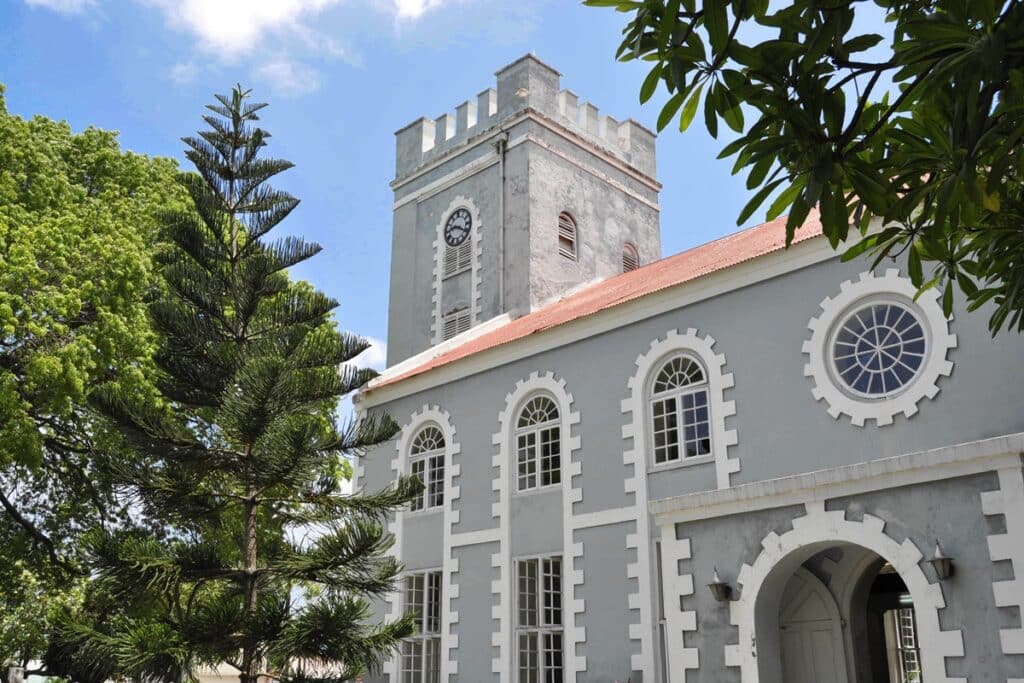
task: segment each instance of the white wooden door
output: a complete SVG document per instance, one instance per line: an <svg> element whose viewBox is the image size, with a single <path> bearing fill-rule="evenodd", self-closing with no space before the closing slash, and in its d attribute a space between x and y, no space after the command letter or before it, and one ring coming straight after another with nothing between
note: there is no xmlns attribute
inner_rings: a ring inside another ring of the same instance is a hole
<svg viewBox="0 0 1024 683"><path fill-rule="evenodd" d="M783 683L847 683L841 620L837 606L831 594L821 581L805 569L799 568L787 584L781 605L779 616Z"/></svg>

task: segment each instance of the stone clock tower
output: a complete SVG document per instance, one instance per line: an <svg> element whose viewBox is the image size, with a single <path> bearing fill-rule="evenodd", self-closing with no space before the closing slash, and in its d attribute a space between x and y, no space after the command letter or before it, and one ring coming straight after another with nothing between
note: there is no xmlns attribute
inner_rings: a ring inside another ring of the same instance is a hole
<svg viewBox="0 0 1024 683"><path fill-rule="evenodd" d="M438 119L420 118L396 133L397 148L388 335L388 365L393 365L504 313L518 318L582 285L604 279L661 257L654 135L632 120L621 122L600 114L592 104L580 104L574 92L559 89L559 73L529 54L497 72L497 89L488 89Z"/></svg>

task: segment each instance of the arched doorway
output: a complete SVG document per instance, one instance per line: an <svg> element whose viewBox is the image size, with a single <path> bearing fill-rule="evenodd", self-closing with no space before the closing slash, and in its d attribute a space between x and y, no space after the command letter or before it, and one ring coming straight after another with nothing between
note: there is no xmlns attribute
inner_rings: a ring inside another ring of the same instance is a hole
<svg viewBox="0 0 1024 683"><path fill-rule="evenodd" d="M782 683L921 683L920 642L913 602L905 583L891 565L874 553L858 546L840 545L817 553L795 570L784 586L779 609L779 659Z"/></svg>
<svg viewBox="0 0 1024 683"><path fill-rule="evenodd" d="M860 519L847 519L845 510L826 510L821 502L806 504L807 515L794 519L792 529L782 534L770 533L761 541L762 550L753 563L742 565L738 578L741 592L730 608L730 620L738 629L738 643L725 646L726 665L739 667L742 683L787 683L783 670L783 617L789 614L789 604L784 605L790 580L803 569L813 574L827 587L839 609L844 667L819 675L815 683L886 683L886 678L873 677L873 668L863 666L873 651L888 657L884 622L879 636L870 637L867 606L874 593L875 579L883 573L899 576L899 594L914 608L911 612L916 632L912 649L920 670L902 679L910 683L953 683L946 674L945 657L963 657L963 638L959 630L944 631L939 627L938 611L946 606L940 584L930 582L920 566L923 555L910 539L898 542L884 532L884 521L863 513ZM814 558L837 553L860 555L854 567L815 565ZM829 635L831 644L835 642L834 613L823 620L818 632ZM889 678L889 683L900 683L900 679ZM830 573L824 581L820 573Z"/></svg>

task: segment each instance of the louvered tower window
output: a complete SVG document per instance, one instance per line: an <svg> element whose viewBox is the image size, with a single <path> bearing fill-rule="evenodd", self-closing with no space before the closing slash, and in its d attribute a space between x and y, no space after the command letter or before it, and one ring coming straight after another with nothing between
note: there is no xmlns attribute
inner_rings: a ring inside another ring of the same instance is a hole
<svg viewBox="0 0 1024 683"><path fill-rule="evenodd" d="M444 273L443 277L447 278L470 269L472 264L472 239L467 239L458 246L446 246L444 265Z"/></svg>
<svg viewBox="0 0 1024 683"><path fill-rule="evenodd" d="M472 325L471 311L467 308L453 311L444 316L442 332L442 339L447 340L470 329Z"/></svg>
<svg viewBox="0 0 1024 683"><path fill-rule="evenodd" d="M639 256L636 247L632 244L627 242L623 247L622 258L622 271L627 272L635 270L639 267Z"/></svg>
<svg viewBox="0 0 1024 683"><path fill-rule="evenodd" d="M567 212L561 212L558 217L558 242L560 255L573 260L577 260L577 228L576 223L572 216Z"/></svg>

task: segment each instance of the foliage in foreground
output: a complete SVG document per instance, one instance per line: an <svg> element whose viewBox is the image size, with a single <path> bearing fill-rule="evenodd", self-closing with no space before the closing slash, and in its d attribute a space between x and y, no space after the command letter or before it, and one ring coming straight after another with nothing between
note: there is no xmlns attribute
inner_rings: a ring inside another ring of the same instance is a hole
<svg viewBox="0 0 1024 683"><path fill-rule="evenodd" d="M157 212L186 205L187 195L177 183L174 160L147 157L120 150L115 133L91 128L74 134L67 123L36 116L28 121L7 112L0 85L0 548L0 661L26 662L41 655L53 613L80 600L81 568L74 553L82 532L93 525L123 525L129 520L126 509L103 474L102 459L125 457L87 406L90 393L105 383L142 396L153 394L149 380L155 343L145 301L158 284L151 257L157 241Z"/></svg>
<svg viewBox="0 0 1024 683"><path fill-rule="evenodd" d="M684 131L701 109L708 132L717 138L720 121L741 136L724 147L720 157L736 156L733 173L747 169L747 188L757 191L738 217L742 224L771 196L768 220L788 212L787 241L815 206L833 248L845 241L850 224L859 228L863 238L845 253L848 259L870 250L880 259L906 252L910 277L919 288L941 287L946 314L951 312L956 285L974 310L992 301L990 330L1024 329L1024 176L1020 155L1024 124L1024 4L1018 0L874 0L875 8L860 0L797 0L785 3L748 0L584 0L587 5L614 8L630 15L617 55L621 61L646 60L653 65L640 90L640 101L648 101L662 83L670 95L658 118L659 131L675 119ZM868 10L883 14L892 31L890 46L881 34L860 32ZM883 218L885 228L869 235L871 217Z"/></svg>
<svg viewBox="0 0 1024 683"><path fill-rule="evenodd" d="M161 342L156 355L163 409L137 401L134 394L114 388L94 395L139 457L111 464L111 476L131 494L145 517L163 522L160 532L92 533L87 543L99 601L112 596L116 615L98 608L65 621L46 661L52 671L76 671L93 681L115 676L174 683L192 677L197 666L227 663L239 669L241 683L253 683L265 671L284 681L345 680L380 662L414 628L409 617L392 623L371 623L368 598L391 591L401 566L387 552L391 543L384 517L422 490L418 479L404 479L377 494L346 495L339 489L343 458L392 437L397 427L390 418L378 417L338 426L333 415L339 398L361 387L375 375L349 363L368 346L361 338L338 332L329 316L338 303L306 284L289 280L287 269L315 255L321 248L294 236L268 240L266 234L292 212L299 200L266 184L292 164L261 156L269 135L255 124L264 105L250 102L247 93L238 88L208 107L207 129L186 140L186 155L199 172L181 176L196 209L168 213L161 224L173 246L161 261L167 291L150 309Z"/></svg>

